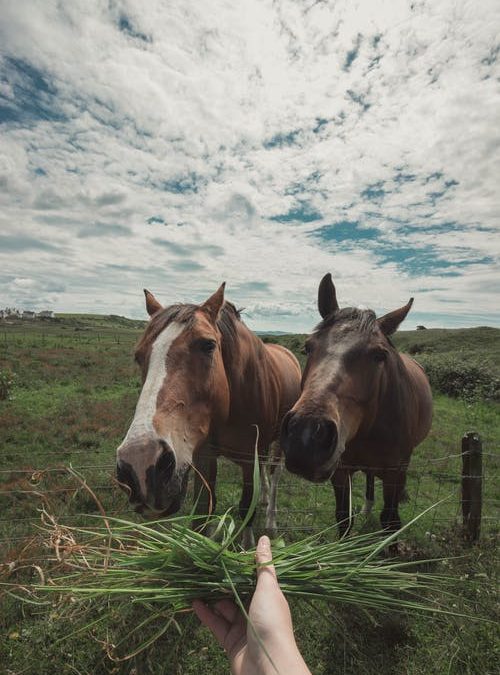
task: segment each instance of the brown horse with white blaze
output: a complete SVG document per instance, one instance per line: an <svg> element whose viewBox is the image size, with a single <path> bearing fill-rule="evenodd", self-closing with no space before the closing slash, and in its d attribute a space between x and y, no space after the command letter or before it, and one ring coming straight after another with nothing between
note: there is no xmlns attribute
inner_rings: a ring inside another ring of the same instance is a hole
<svg viewBox="0 0 500 675"><path fill-rule="evenodd" d="M428 380L421 366L405 354L399 354L390 339L411 308L413 299L406 305L377 319L373 311L350 308L339 309L331 276L327 273L320 283L318 294L318 307L322 320L306 342L307 361L303 374L301 396L283 420L281 441L287 469L316 483L331 479L336 499L336 515L341 535L350 528L349 501L350 479L355 470L364 470L370 480L374 475L382 479L384 505L381 515L381 523L384 529L395 530L401 526L398 506L404 491L407 470L412 451L428 435L432 417L432 396Z"/></svg>
<svg viewBox="0 0 500 675"><path fill-rule="evenodd" d="M151 319L136 349L135 357L142 371L143 385L131 425L117 452L117 477L129 492L130 501L141 510L149 510L157 514L170 515L179 509L185 495L189 468L195 466L195 496L198 513L207 513L215 507L215 490L218 455L225 456L241 466L243 477L243 488L239 512L243 518L248 510L253 492L253 468L258 427L258 458L263 464L271 445L278 437L282 419L300 395L300 366L291 352L278 345L264 343L246 327L234 305L224 300L224 283L220 288L201 305L179 304L163 308L149 291L145 291L147 310ZM271 466L272 476L266 525L271 532L275 528L276 504L276 486L280 470L279 462ZM251 542L252 534L250 529L246 534L246 544Z"/></svg>

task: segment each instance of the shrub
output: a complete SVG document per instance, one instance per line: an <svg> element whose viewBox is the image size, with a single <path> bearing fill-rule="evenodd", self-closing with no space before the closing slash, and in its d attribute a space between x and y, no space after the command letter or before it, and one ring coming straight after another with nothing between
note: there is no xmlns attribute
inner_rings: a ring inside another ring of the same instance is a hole
<svg viewBox="0 0 500 675"><path fill-rule="evenodd" d="M428 353L433 351L432 347L428 347L430 346L425 344L419 343L413 343L408 347L406 351L410 354L413 355L423 353Z"/></svg>
<svg viewBox="0 0 500 675"><path fill-rule="evenodd" d="M468 401L472 401L481 398L493 400L500 400L500 378L498 374L489 362L476 360L457 356L430 355L420 357L419 361L424 367L428 376L433 389L445 394Z"/></svg>
<svg viewBox="0 0 500 675"><path fill-rule="evenodd" d="M15 380L14 374L10 371L5 369L0 369L0 400L8 400L11 395Z"/></svg>

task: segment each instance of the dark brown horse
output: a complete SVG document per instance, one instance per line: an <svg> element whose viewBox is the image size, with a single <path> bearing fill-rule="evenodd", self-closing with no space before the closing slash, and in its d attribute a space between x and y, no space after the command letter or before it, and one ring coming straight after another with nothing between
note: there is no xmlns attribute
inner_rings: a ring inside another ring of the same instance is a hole
<svg viewBox="0 0 500 675"><path fill-rule="evenodd" d="M350 478L356 470L365 470L369 482L374 475L382 479L384 506L381 515L382 527L392 530L400 527L398 508L405 487L406 473L412 451L429 433L432 415L432 397L428 380L421 366L408 356L398 353L390 339L411 308L413 298L405 306L377 319L373 311L351 308L339 309L331 276L327 274L319 284L318 305L322 320L306 343L307 361L302 380L302 395L283 420L281 443L287 469L316 483L331 479L336 497L336 516L342 534L349 528L349 498Z"/></svg>
<svg viewBox="0 0 500 675"><path fill-rule="evenodd" d="M292 353L279 345L265 344L246 327L234 305L224 301L224 284L202 305L178 304L163 308L150 292L145 291L147 310L151 319L137 347L135 357L142 371L143 385L133 420L126 436L117 451L117 478L129 489L130 499L140 510L147 509L157 514L170 515L179 509L185 494L189 468L195 466L195 494L198 498L198 513L206 513L215 506L216 458L220 454L240 465L243 473L243 489L240 505L240 516L246 516L253 492L253 464L258 427L258 457L263 463L271 444L277 439L282 419L300 395L300 367ZM271 530L275 529L276 486L280 469L273 472L266 526ZM252 532L248 530L245 539L247 544L251 543Z"/></svg>

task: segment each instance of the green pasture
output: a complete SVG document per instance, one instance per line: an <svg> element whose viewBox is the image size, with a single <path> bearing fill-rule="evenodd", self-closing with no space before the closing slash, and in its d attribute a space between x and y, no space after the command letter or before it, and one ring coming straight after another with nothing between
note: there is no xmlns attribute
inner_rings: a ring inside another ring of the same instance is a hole
<svg viewBox="0 0 500 675"><path fill-rule="evenodd" d="M79 479L64 470L70 463L96 495L106 512L139 518L128 510L125 497L113 482L115 450L128 428L141 386L131 353L144 323L121 318L92 315L59 315L52 321L0 323L0 375L7 372L14 380L8 400L0 400L0 563L32 558L43 568L44 552L38 539L41 507L72 524L88 524L88 514L98 513L98 504ZM498 525L498 446L500 438L498 403L499 330L488 328L399 332L396 344L430 368L436 381L434 424L428 439L415 451L408 479L408 502L400 506L403 522L445 497L450 497L420 521L402 540L403 555L413 559L447 556L446 572L456 577L454 604L480 618L498 619L495 574ZM498 672L498 632L494 624L470 619L366 615L341 606L314 606L298 601L292 606L299 644L314 675L343 673L431 675L473 673L486 675ZM22 605L19 601L5 596L0 599L0 673L33 673L220 674L228 672L224 655L191 615L181 617L182 634L172 632L148 651L124 663L113 663L105 656L104 641L119 639L121 627L141 620L142 611L132 605L107 631L85 630L56 645L56 640L83 627L76 610L72 618L61 620L57 606L45 610ZM333 524L334 502L330 485L313 485L284 473L279 488L279 528L286 539L296 539L313 530ZM484 464L483 526L480 544L468 548L463 542L460 525L460 443L463 432L477 430L483 438ZM218 511L238 504L240 480L236 467L221 460L219 474ZM356 517L356 529L377 529L382 491L377 483L375 512L368 520L360 514ZM265 338L287 345L300 357L304 336L288 335ZM364 479L356 475L353 487L354 510L359 511L363 503ZM13 573L16 580L39 579L34 568ZM453 397L437 391L449 387Z"/></svg>

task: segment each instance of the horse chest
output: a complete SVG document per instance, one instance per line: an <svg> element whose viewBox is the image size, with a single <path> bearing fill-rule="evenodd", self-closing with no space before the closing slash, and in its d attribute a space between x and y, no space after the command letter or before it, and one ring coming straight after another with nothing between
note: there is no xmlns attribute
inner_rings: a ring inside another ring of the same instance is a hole
<svg viewBox="0 0 500 675"><path fill-rule="evenodd" d="M406 447L402 448L399 444L393 443L386 439L355 438L354 440L346 445L346 449L342 457L341 463L344 468L350 467L362 469L366 467L372 470L376 473L376 469L384 469L404 466L408 463L411 453L412 447Z"/></svg>

